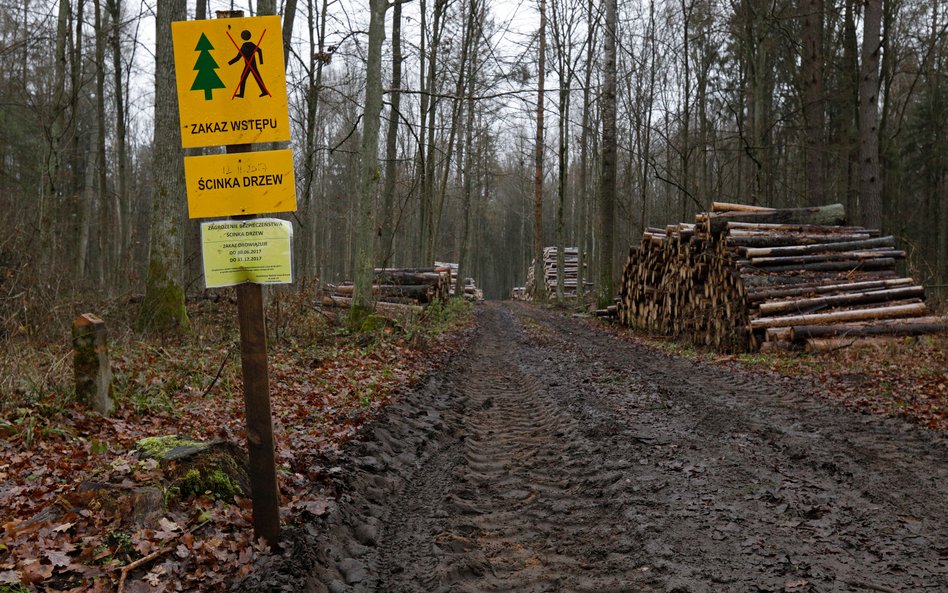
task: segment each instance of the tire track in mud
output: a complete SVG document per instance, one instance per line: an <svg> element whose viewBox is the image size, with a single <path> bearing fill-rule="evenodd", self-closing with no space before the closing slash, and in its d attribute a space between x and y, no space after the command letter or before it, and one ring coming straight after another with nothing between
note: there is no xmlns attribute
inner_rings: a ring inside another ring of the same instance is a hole
<svg viewBox="0 0 948 593"><path fill-rule="evenodd" d="M467 412L462 419L461 447L453 452L452 482L446 489L433 473L425 472L416 479L436 478L422 497L432 515L420 521L410 515L389 525L390 539L380 553L380 567L387 576L379 583L378 591L442 591L449 592L514 591L625 591L638 577L634 560L627 555L629 544L616 539L615 501L604 500L604 487L627 478L628 463L623 459L604 459L602 447L591 446L573 417L544 392L542 381L521 369L510 356L510 335L487 334L471 354L470 365L459 381ZM404 550L414 550L407 564ZM509 313L503 324L510 325Z"/></svg>
<svg viewBox="0 0 948 593"><path fill-rule="evenodd" d="M669 435L669 447L655 447L638 472L637 480L655 480L668 486L650 501L668 504L660 513L640 512L640 523L651 526L642 536L664 577L664 591L703 591L948 591L948 441L945 436L894 420L860 415L820 399L819 392L805 383L688 361L609 336L575 320L520 306L516 311L536 323L544 349L591 360L601 369L592 375L622 375L620 385L586 390L588 408L614 412L617 422L649 432ZM547 358L540 350L526 351L533 365Z"/></svg>
<svg viewBox="0 0 948 593"><path fill-rule="evenodd" d="M907 592L948 591L948 444L945 437L896 422L862 416L797 393L797 385L677 358L609 335L578 320L523 305L488 304L479 311L479 332L453 362L392 406L326 466L337 502L329 514L288 538L286 555L274 558L234 590L417 593L511 592L842 593L877 590Z"/></svg>

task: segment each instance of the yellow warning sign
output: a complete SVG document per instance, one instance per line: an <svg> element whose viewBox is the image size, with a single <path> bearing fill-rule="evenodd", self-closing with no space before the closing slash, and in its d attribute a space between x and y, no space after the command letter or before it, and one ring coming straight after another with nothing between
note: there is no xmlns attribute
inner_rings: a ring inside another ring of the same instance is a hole
<svg viewBox="0 0 948 593"><path fill-rule="evenodd" d="M207 288L230 286L247 282L263 284L286 284L292 282L292 224L288 221L270 218L263 218L241 221L226 221L204 222L201 226L205 281Z"/></svg>
<svg viewBox="0 0 948 593"><path fill-rule="evenodd" d="M202 218L296 211L296 192L292 150L282 150L185 157L184 163L188 202L189 218Z"/></svg>
<svg viewBox="0 0 948 593"><path fill-rule="evenodd" d="M290 137L281 27L279 16L172 22L173 45L183 148L261 142L288 141Z"/></svg>

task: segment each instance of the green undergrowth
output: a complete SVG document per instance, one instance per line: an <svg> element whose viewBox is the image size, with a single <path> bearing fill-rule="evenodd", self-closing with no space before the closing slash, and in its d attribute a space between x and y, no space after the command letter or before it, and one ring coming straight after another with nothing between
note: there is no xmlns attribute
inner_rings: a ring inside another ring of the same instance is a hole
<svg viewBox="0 0 948 593"><path fill-rule="evenodd" d="M441 334L461 328L470 323L473 318L474 305L465 299L457 298L452 298L445 301L437 301L428 307L420 320L423 329L432 334Z"/></svg>

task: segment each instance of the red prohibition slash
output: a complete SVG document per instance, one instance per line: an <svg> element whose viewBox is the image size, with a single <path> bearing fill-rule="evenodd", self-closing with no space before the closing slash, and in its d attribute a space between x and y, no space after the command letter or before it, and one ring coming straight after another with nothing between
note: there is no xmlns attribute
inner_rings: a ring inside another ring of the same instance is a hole
<svg viewBox="0 0 948 593"><path fill-rule="evenodd" d="M251 66L251 59L243 55L240 47L233 39L228 30L226 34L240 55L242 56L245 63L244 69L241 74L238 80L242 80L247 72L249 70L256 80L267 96L272 96L262 79L262 78L257 69ZM266 29L264 29L261 34L260 40L255 44L258 49L266 33ZM232 95L232 100L236 97L237 93L240 88L240 84L239 82Z"/></svg>

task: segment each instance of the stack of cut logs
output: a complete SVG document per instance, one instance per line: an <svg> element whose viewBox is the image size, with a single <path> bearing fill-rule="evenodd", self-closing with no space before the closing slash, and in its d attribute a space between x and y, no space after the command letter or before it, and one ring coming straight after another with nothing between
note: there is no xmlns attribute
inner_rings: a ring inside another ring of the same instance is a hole
<svg viewBox="0 0 948 593"><path fill-rule="evenodd" d="M474 279L469 277L465 278L464 293L464 299L470 301L484 301L483 291L477 287Z"/></svg>
<svg viewBox="0 0 948 593"><path fill-rule="evenodd" d="M854 337L886 335L914 335L948 330L948 318L932 317L924 303L924 288L896 275L895 262L906 254L895 248L894 238L871 229L844 225L844 211L841 205L801 209L770 209L736 204L714 203L711 212L697 214L695 224L684 223L645 230L641 243L631 249L621 281L616 313L622 323L686 339L724 351L805 347L818 350L842 345L840 339L852 342Z"/></svg>
<svg viewBox="0 0 948 593"><path fill-rule="evenodd" d="M414 308L418 309L436 301L445 299L449 296L450 276L449 271L435 268L379 268L374 270L374 277L372 295L378 310L383 311L387 310L396 311ZM355 285L348 282L332 287L332 293L323 297L323 305L350 308Z"/></svg>
<svg viewBox="0 0 948 593"><path fill-rule="evenodd" d="M577 247L565 247L563 255L564 261L563 279L564 283L564 298L576 298L577 294L579 262L579 251ZM556 296L557 282L557 273L558 269L557 256L558 251L556 245L543 248L543 259L544 281L547 295L552 298ZM527 277L524 292L527 300L535 299L536 284L534 276L534 259L527 271Z"/></svg>
<svg viewBox="0 0 948 593"><path fill-rule="evenodd" d="M459 268L459 263L440 262L436 261L434 264L436 270L450 273L450 286L449 293L452 297L455 293ZM464 299L471 301L479 301L483 300L483 291L477 288L474 278L466 277L464 284Z"/></svg>

